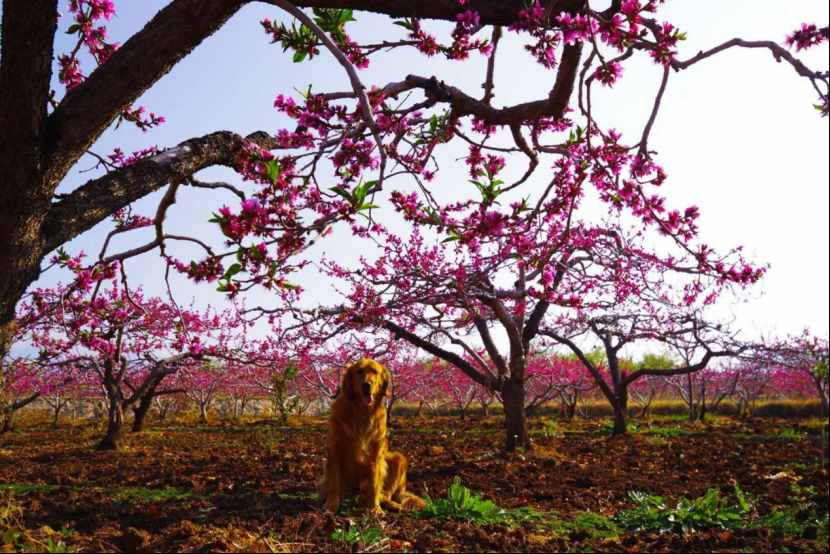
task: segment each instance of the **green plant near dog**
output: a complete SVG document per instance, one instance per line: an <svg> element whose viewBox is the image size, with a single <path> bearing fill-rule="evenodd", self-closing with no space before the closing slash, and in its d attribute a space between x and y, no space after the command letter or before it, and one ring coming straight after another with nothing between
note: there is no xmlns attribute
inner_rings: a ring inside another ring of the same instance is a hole
<svg viewBox="0 0 830 554"><path fill-rule="evenodd" d="M503 522L507 517L507 511L501 508L492 501L482 498L462 485L460 478L456 477L448 489L446 498L432 500L427 494L425 508L414 515L420 518L443 518L464 520L480 524Z"/></svg>
<svg viewBox="0 0 830 554"><path fill-rule="evenodd" d="M614 518L624 529L640 531L670 531L687 533L695 530L719 528L724 529L733 529L743 526L744 519L752 511L752 506L740 487L736 484L734 488L735 494L735 501L721 495L720 491L715 488L709 489L703 496L690 500L682 496L673 507L669 506L665 498L640 492L630 492L629 497L636 505L634 509L620 511Z"/></svg>
<svg viewBox="0 0 830 554"><path fill-rule="evenodd" d="M511 527L526 522L545 520L549 516L529 506L510 509L500 507L492 501L484 498L462 485L460 478L456 477L448 489L446 498L433 500L426 494L426 508L412 514L418 518L424 518L453 519L466 521L481 525L488 524L503 524Z"/></svg>
<svg viewBox="0 0 830 554"><path fill-rule="evenodd" d="M375 545L379 544L384 538L382 529L373 526L369 528L365 523L361 524L356 523L350 520L347 528L338 529L331 534L332 540L343 543L353 547L355 546L361 550L368 549Z"/></svg>

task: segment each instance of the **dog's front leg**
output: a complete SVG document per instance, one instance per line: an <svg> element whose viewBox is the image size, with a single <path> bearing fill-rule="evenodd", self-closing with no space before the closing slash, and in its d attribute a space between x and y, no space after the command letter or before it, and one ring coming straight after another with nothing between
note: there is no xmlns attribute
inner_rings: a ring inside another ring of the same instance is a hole
<svg viewBox="0 0 830 554"><path fill-rule="evenodd" d="M370 467L370 473L366 489L366 496L367 506L370 512L375 515L382 515L384 512L380 505L383 498L383 490L387 470L384 450L380 448L373 453L373 460Z"/></svg>
<svg viewBox="0 0 830 554"><path fill-rule="evenodd" d="M369 488L370 506L370 513L377 515L382 515L384 512L380 505L383 494L383 483L384 477L379 470L380 468L378 463L373 469L374 476L373 474Z"/></svg>
<svg viewBox="0 0 830 554"><path fill-rule="evenodd" d="M335 456L330 455L327 460L325 475L325 509L333 514L338 511L341 503L342 493L342 479L340 466Z"/></svg>

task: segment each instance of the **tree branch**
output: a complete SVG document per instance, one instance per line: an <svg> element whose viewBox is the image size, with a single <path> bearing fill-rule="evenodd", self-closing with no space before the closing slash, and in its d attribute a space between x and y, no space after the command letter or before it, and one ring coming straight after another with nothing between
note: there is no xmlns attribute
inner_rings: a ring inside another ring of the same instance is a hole
<svg viewBox="0 0 830 554"><path fill-rule="evenodd" d="M420 337L391 321L384 321L380 324L386 329L393 333L396 338L403 338L412 344L452 364L476 382L492 390L496 389L495 388L492 377L483 374L479 372L470 364L460 356L452 352L446 350Z"/></svg>
<svg viewBox="0 0 830 554"><path fill-rule="evenodd" d="M134 164L89 181L52 206L42 228L46 244L45 252L50 251L92 227L116 211L157 190L169 182L181 180L205 168L216 165L231 166L243 143L242 137L229 131L220 131L185 141L175 147L138 161ZM273 145L270 137L262 132L251 134L245 139L264 147Z"/></svg>
<svg viewBox="0 0 830 554"><path fill-rule="evenodd" d="M547 99L528 102L501 109L494 108L488 104L470 96L461 90L434 78L426 78L413 75L407 76L403 84L404 90L415 88L423 89L429 99L450 104L456 117L472 115L492 125L508 125L519 124L542 117L561 118L568 104L573 89L581 51L581 44L566 46L563 53L555 85Z"/></svg>
<svg viewBox="0 0 830 554"><path fill-rule="evenodd" d="M49 128L47 181L55 186L72 166L119 114L205 39L221 27L227 19L239 9L245 0L173 0L150 20L143 29L126 41L111 57L108 61L100 66L81 84L69 91L49 118Z"/></svg>

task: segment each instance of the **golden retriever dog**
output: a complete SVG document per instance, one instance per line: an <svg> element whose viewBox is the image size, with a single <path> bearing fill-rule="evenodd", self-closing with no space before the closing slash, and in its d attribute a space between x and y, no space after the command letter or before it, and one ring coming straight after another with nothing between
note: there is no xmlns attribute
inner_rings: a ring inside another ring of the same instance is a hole
<svg viewBox="0 0 830 554"><path fill-rule="evenodd" d="M340 389L333 403L329 420L327 457L323 479L320 486L320 495L327 510L333 513L337 512L343 499L360 494L368 510L374 514L383 514L382 505L397 511L404 509L422 509L425 504L422 499L406 491L407 460L402 453L388 451L385 398L390 385L390 374L385 367L372 359L364 358L352 364L346 369Z"/></svg>

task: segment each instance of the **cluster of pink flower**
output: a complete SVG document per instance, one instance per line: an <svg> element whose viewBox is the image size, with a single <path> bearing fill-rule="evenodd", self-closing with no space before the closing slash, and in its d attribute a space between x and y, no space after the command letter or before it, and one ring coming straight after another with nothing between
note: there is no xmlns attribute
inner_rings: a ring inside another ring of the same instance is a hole
<svg viewBox="0 0 830 554"><path fill-rule="evenodd" d="M830 30L826 27L820 29L814 24L803 23L799 29L790 34L786 38L786 44L791 47L795 46L797 51L810 48L820 44L827 40L830 35Z"/></svg>
<svg viewBox="0 0 830 554"><path fill-rule="evenodd" d="M106 63L118 48L119 44L107 42L107 30L105 26L97 24L102 20L110 20L115 14L114 0L69 0L69 10L74 16L74 22L68 27L67 34L78 34L78 43L69 54L61 54L58 58L59 69L58 74L59 80L69 91L81 84L85 79L78 56L82 46L88 51L97 66ZM121 119L132 122L144 131L161 124L165 121L164 117L152 113L145 115L145 108L129 106L121 113Z"/></svg>
<svg viewBox="0 0 830 554"><path fill-rule="evenodd" d="M135 108L131 105L124 109L121 115L121 119L135 124L138 128L144 132L165 122L165 118L152 112L146 113L146 109L142 106Z"/></svg>
<svg viewBox="0 0 830 554"><path fill-rule="evenodd" d="M457 60L463 60L468 58L470 52L476 50L485 56L489 54L492 47L487 40L479 39L471 40L472 35L480 30L481 26L478 12L468 10L461 13L456 16L456 26L452 33L453 41L444 51L448 59Z"/></svg>
<svg viewBox="0 0 830 554"><path fill-rule="evenodd" d="M154 224L153 219L136 214L132 214L126 209L123 208L118 210L112 215L112 219L115 224L115 228L120 231L125 231L150 226Z"/></svg>
<svg viewBox="0 0 830 554"><path fill-rule="evenodd" d="M409 18L397 23L408 31L407 38L414 43L415 49L428 56L433 56L442 52L450 60L467 60L471 51L478 51L484 55L489 55L492 47L486 39L471 40L471 36L480 29L478 12L468 10L457 14L456 19L456 25L452 33L453 41L448 45L440 43L434 35L426 32L423 28L421 20L416 18Z"/></svg>
<svg viewBox="0 0 830 554"><path fill-rule="evenodd" d="M110 164L116 167L127 167L146 157L159 153L158 146L150 146L150 147L133 152L127 157L121 148L116 147L111 154L107 155Z"/></svg>

